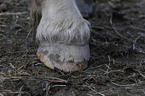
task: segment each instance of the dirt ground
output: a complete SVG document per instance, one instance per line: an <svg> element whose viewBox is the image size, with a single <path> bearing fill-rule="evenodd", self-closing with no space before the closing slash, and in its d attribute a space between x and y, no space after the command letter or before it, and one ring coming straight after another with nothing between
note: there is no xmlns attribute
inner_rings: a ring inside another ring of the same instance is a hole
<svg viewBox="0 0 145 96"><path fill-rule="evenodd" d="M93 0L96 1L93 5L94 6L94 10L93 14L86 18L91 24L91 38L90 43L91 53L91 57L88 68L80 72L70 73L65 73L59 70L51 70L42 64L37 57L36 53L38 45L30 32L30 26L29 5L27 0L0 0L0 96L145 96L145 0Z"/></svg>

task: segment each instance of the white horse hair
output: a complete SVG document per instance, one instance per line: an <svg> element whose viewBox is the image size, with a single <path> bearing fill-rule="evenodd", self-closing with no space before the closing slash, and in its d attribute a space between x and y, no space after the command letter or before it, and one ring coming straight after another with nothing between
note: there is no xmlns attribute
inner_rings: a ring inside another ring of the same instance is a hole
<svg viewBox="0 0 145 96"><path fill-rule="evenodd" d="M84 19L83 18L76 4L75 0L31 0L31 17L33 20L33 25L36 26L38 25L37 29L36 38L40 43L39 49L37 54L41 61L47 66L52 69L55 67L61 70L68 72L72 71L77 71L85 68L78 68L76 67L72 69L71 67L76 65L74 65L69 63L70 66L68 66L68 61L70 61L70 56L72 60L76 62L74 64L81 62L90 60L89 59L89 49L88 44L90 36L89 22ZM60 66L58 62L54 62L54 61L58 61L59 59L61 62ZM59 55L60 58L56 60L56 55ZM57 50L63 50L62 53ZM57 66L53 63L58 63ZM66 51L70 51L65 53L65 49ZM47 51L47 55L45 52L43 51ZM46 62L50 64L45 64ZM53 53L53 57L52 59L52 55ZM61 66L61 64L63 65L65 66ZM70 68L66 68L66 66L68 67ZM41 19L40 21L38 20ZM51 59L50 57L51 54ZM45 56L45 61L44 59Z"/></svg>

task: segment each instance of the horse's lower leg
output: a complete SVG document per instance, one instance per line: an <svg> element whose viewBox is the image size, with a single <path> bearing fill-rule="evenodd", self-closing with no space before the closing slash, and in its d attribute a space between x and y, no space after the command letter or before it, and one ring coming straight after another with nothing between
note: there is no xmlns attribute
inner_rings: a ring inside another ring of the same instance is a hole
<svg viewBox="0 0 145 96"><path fill-rule="evenodd" d="M87 65L90 55L88 42L90 37L90 31L88 25L88 21L84 20L75 3L75 0L43 0L41 7L42 18L41 19L39 25L37 29L37 33L36 37L38 40L40 44L38 49L37 54L40 60L48 67L52 69L57 68L66 72L70 72L79 71L87 67Z"/></svg>

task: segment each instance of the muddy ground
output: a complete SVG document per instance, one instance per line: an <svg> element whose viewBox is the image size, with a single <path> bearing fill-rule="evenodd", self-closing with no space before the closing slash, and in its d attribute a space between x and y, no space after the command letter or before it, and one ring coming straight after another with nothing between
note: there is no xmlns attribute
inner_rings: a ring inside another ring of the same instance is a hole
<svg viewBox="0 0 145 96"><path fill-rule="evenodd" d="M94 11L92 15L86 18L91 24L91 38L90 42L91 52L91 57L88 68L80 72L70 73L65 73L61 71L57 70L50 70L40 62L36 55L38 45L33 38L30 32L30 21L29 10L27 0L0 0L0 96L145 96L145 0L99 0L94 3Z"/></svg>

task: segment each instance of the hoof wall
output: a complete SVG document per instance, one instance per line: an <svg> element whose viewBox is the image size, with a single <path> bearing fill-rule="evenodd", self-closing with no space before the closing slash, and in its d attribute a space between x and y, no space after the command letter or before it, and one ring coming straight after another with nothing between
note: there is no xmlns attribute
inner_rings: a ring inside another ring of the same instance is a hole
<svg viewBox="0 0 145 96"><path fill-rule="evenodd" d="M42 62L48 67L52 69L56 68L65 72L71 72L80 71L86 68L87 68L88 64L88 61L90 57L88 56L90 56L89 45L80 46L72 45L56 44L55 44L44 43L40 45L37 51L37 55L41 62Z"/></svg>

